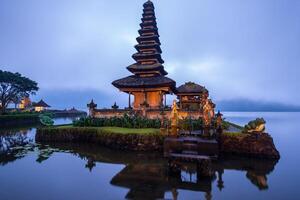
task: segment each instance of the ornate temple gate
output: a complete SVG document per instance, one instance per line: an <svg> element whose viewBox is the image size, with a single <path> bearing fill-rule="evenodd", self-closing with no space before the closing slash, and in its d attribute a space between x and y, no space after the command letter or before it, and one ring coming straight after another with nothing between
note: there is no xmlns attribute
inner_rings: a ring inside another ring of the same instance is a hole
<svg viewBox="0 0 300 200"><path fill-rule="evenodd" d="M171 161L181 161L196 162L200 164L206 164L202 166L202 167L211 162L211 160L216 159L219 153L219 144L217 138L218 135L221 134L220 129L217 131L215 127L219 127L220 123L215 126L213 121L210 121L209 124L204 120L199 119L198 121L192 120L192 118L183 119L179 119L178 112L178 107L175 100L172 105L171 122L171 129L170 133L164 142L164 156L168 158Z"/></svg>

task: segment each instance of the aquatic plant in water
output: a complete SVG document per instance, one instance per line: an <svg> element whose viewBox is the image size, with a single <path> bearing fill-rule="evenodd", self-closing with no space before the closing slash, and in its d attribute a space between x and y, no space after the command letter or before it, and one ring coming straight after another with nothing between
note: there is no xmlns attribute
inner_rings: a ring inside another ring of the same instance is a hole
<svg viewBox="0 0 300 200"><path fill-rule="evenodd" d="M46 115L43 114L39 116L41 124L45 126L51 126L55 123L54 122L52 118L50 116Z"/></svg>

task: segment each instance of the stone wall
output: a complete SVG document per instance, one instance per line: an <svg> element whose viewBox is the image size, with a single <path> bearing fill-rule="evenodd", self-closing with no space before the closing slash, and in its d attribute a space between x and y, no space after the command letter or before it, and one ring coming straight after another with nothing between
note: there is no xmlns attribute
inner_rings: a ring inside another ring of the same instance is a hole
<svg viewBox="0 0 300 200"><path fill-rule="evenodd" d="M118 117L122 117L125 113L129 113L129 110L121 109L95 109L93 112L93 116L97 118L107 118Z"/></svg>
<svg viewBox="0 0 300 200"><path fill-rule="evenodd" d="M162 151L164 138L162 135L158 134L145 135L139 134L123 134L106 132L98 128L86 127L70 127L66 128L41 128L37 129L36 141L42 143L52 142L65 143L92 143L106 146L115 149L125 150L140 151Z"/></svg>
<svg viewBox="0 0 300 200"><path fill-rule="evenodd" d="M223 153L242 155L254 157L279 159L280 155L274 144L272 137L269 134L265 133L254 133L250 134L240 134L239 136L235 136L223 134L220 139L220 151Z"/></svg>
<svg viewBox="0 0 300 200"><path fill-rule="evenodd" d="M165 137L159 133L150 135L134 134L128 134L110 133L102 131L98 128L86 127L73 127L63 128L41 128L37 129L36 140L38 142L45 143L49 142L68 143L90 143L102 145L115 149L138 151L163 151L163 148ZM238 136L234 136L223 134L220 139L219 146L219 150L220 154L231 154L249 157L275 159L279 159L280 155L276 148L270 135L265 133L261 134L257 134L241 134Z"/></svg>

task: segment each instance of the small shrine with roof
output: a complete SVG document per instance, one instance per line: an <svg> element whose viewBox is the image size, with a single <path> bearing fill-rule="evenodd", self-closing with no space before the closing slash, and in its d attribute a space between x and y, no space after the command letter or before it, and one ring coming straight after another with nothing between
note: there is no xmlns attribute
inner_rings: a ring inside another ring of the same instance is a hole
<svg viewBox="0 0 300 200"><path fill-rule="evenodd" d="M48 108L52 107L50 106L41 99L39 102L31 104L33 105L31 106L33 106L35 111L37 112L41 112L47 109Z"/></svg>
<svg viewBox="0 0 300 200"><path fill-rule="evenodd" d="M91 117L108 117L121 116L128 112L133 112L148 118L162 118L162 109L164 112L164 117L170 117L171 113L171 109L167 106L166 95L177 95L178 102L177 103L179 117L183 118L185 117L198 118L202 117L205 112L211 117L215 115L214 110L215 106L209 98L209 91L204 87L192 82L188 82L176 88L176 82L166 76L168 74L164 68L164 61L161 56L162 51L160 45L161 45L156 21L155 10L153 3L149 0L143 5L142 23L140 25L139 35L136 40L138 44L134 46L137 51L132 57L136 62L126 68L133 75L113 81L112 85L119 89L120 91L128 94L128 107L124 109L119 109L117 105L112 106L112 109L97 109L97 105L92 101L88 105Z"/></svg>

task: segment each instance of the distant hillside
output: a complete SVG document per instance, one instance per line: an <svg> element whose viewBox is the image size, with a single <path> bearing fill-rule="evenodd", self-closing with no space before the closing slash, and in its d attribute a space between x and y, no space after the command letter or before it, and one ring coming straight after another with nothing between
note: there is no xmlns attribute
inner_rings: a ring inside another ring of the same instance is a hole
<svg viewBox="0 0 300 200"><path fill-rule="evenodd" d="M121 93L114 89L114 93L108 94L100 91L94 90L80 90L76 91L72 90L42 90L37 93L37 96L34 96L32 100L34 101L38 101L41 99L45 100L53 109L61 109L70 108L74 107L78 109L83 110L87 109L87 103L94 99L100 109L104 107L109 108L116 102L120 107L128 106L128 97L125 93ZM271 102L267 102L253 101L245 99L233 99L235 100L217 101L215 102L217 106L217 110L226 111L253 111L251 112L257 111L288 112L286 111L293 112L300 111L300 106L296 106L277 103ZM173 100L175 96L171 97L171 95L168 99L168 104L171 105Z"/></svg>
<svg viewBox="0 0 300 200"><path fill-rule="evenodd" d="M217 109L223 111L235 111L248 112L246 111L253 112L257 111L272 112L299 112L300 110L300 106L297 106L284 104L272 102L262 102L247 100L240 99L236 99L234 100L218 101L216 102L217 106Z"/></svg>

